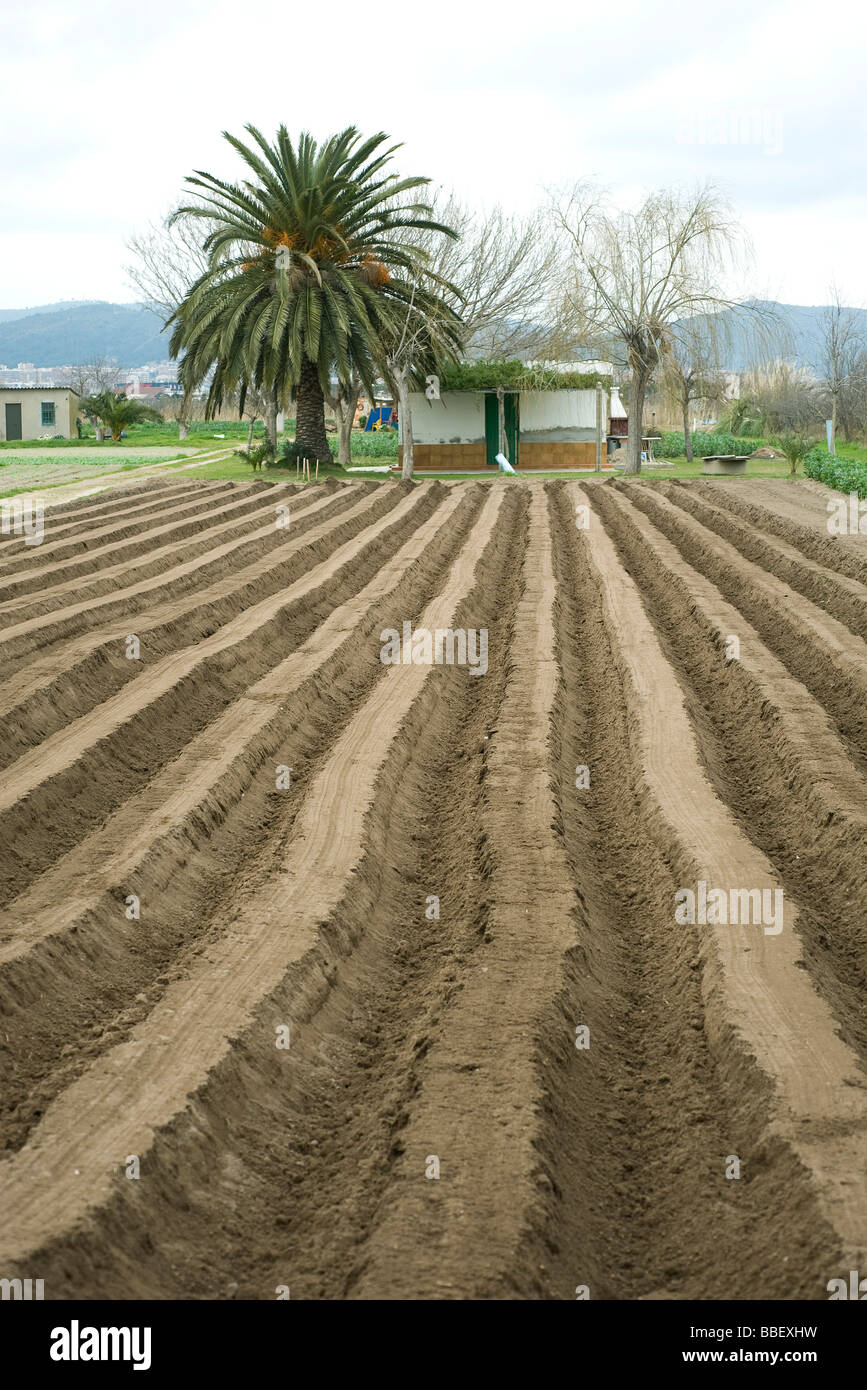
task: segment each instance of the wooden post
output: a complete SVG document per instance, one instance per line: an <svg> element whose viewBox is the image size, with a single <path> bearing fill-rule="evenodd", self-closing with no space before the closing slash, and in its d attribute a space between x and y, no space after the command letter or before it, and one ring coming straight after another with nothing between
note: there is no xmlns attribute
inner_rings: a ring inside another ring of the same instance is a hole
<svg viewBox="0 0 867 1390"><path fill-rule="evenodd" d="M318 480L319 464L319 460L317 456L316 465L316 480Z"/></svg>

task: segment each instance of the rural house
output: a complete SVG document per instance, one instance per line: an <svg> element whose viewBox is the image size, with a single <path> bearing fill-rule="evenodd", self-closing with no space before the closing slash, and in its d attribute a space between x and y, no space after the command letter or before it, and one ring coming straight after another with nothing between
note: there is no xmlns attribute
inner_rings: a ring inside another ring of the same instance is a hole
<svg viewBox="0 0 867 1390"><path fill-rule="evenodd" d="M70 438L75 435L75 423L79 406L79 396L72 389L45 386L21 387L0 388L0 439L8 441L59 437Z"/></svg>
<svg viewBox="0 0 867 1390"><path fill-rule="evenodd" d="M594 469L596 463L597 437L601 440L602 467L612 467L611 455L626 438L627 418L616 388L607 383L599 389L594 385L579 388L523 389L513 386L501 387L506 458L518 470ZM462 471L495 467L500 437L500 403L497 388L444 390L438 399L428 399L423 392L410 393L415 470ZM402 454L403 421L399 422Z"/></svg>

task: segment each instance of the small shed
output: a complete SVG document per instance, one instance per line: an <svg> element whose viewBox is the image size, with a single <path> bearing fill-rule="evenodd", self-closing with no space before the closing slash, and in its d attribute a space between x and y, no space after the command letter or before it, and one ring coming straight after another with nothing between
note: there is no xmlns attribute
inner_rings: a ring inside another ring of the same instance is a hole
<svg viewBox="0 0 867 1390"><path fill-rule="evenodd" d="M69 388L35 386L31 387L0 387L0 438L6 441L31 440L56 437L72 438L75 433L75 421L78 415L79 395Z"/></svg>
<svg viewBox="0 0 867 1390"><path fill-rule="evenodd" d="M616 388L526 390L503 387L503 411L507 459L518 471L596 468L597 436L602 435L602 467L612 467L610 456L625 433L626 416ZM416 471L479 471L497 467L496 456L499 451L500 407L497 389L445 391L433 401L420 392L410 394L414 463ZM401 454L404 424L401 420Z"/></svg>

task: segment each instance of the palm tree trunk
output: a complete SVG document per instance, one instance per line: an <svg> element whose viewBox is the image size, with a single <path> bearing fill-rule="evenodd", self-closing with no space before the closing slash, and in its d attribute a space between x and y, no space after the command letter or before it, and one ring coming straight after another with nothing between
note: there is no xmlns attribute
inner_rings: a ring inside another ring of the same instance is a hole
<svg viewBox="0 0 867 1390"><path fill-rule="evenodd" d="M316 364L305 357L302 362L296 397L297 406L296 435L296 444L302 456L314 461L334 463L325 429L325 402Z"/></svg>

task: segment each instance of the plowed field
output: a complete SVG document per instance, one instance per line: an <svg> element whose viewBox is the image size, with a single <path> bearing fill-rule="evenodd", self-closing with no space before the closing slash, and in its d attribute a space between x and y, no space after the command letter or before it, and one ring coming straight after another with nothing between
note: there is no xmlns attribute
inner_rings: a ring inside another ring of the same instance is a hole
<svg viewBox="0 0 867 1390"><path fill-rule="evenodd" d="M292 1299L504 1299L827 1298L827 1282L867 1263L867 537L829 537L822 490L781 481L290 485L203 482L190 475L139 482L48 509L42 545L0 540L0 1128L0 1276L45 1279L45 1298ZM487 632L487 663L381 660L385 630Z"/></svg>

